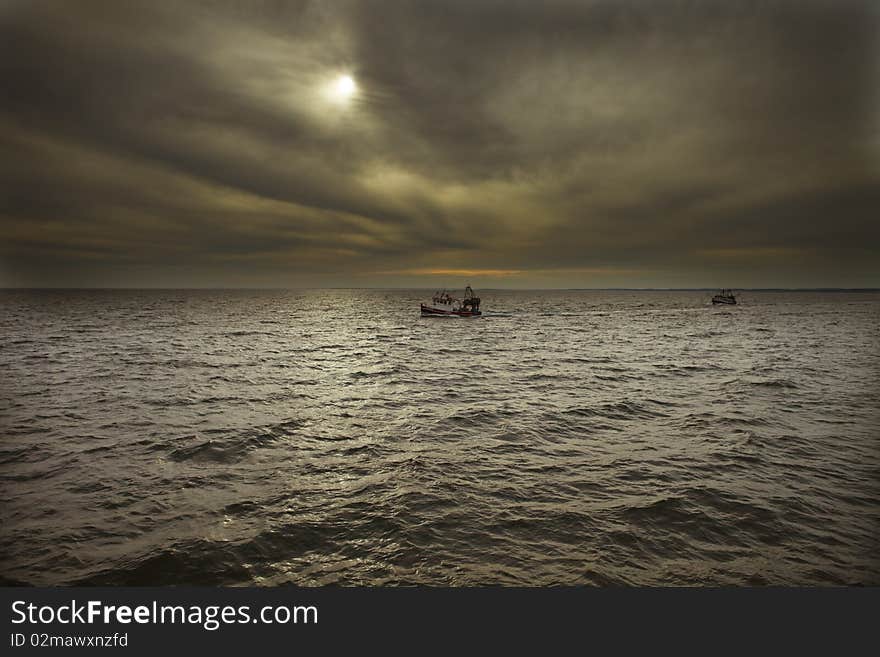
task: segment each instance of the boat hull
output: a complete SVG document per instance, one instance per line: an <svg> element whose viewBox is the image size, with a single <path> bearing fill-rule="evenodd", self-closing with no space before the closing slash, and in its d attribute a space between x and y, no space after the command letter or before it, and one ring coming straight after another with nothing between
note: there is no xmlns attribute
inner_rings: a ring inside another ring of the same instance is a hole
<svg viewBox="0 0 880 657"><path fill-rule="evenodd" d="M450 310L432 307L421 303L421 317L476 317L482 314L479 310L475 311L455 310Z"/></svg>
<svg viewBox="0 0 880 657"><path fill-rule="evenodd" d="M712 299L712 304L732 305L736 305L736 301L734 298L722 297L717 297L717 296Z"/></svg>

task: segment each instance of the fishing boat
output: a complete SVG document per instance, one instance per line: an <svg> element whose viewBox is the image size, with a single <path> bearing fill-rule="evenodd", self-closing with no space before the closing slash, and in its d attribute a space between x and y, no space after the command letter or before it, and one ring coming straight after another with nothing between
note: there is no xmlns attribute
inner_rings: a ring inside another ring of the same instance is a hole
<svg viewBox="0 0 880 657"><path fill-rule="evenodd" d="M446 316L461 317L470 317L481 316L480 305L480 298L475 296L471 287L467 285L463 299L452 295L445 290L435 292L430 303L421 303L421 317L442 317Z"/></svg>
<svg viewBox="0 0 880 657"><path fill-rule="evenodd" d="M715 304L736 305L736 298L730 289L723 289L712 298L712 303Z"/></svg>

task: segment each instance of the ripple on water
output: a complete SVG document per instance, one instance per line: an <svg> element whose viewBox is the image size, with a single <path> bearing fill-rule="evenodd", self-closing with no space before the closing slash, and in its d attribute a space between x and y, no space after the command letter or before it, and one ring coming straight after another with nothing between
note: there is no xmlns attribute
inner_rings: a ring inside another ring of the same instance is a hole
<svg viewBox="0 0 880 657"><path fill-rule="evenodd" d="M752 292L748 302L729 310L712 309L704 292L484 291L485 318L451 322L421 321L416 308L423 290L159 291L0 291L3 443L0 447L0 479L5 515L0 540L0 582L40 584L304 584L383 585L880 584L876 527L880 524L877 383L880 294Z"/></svg>

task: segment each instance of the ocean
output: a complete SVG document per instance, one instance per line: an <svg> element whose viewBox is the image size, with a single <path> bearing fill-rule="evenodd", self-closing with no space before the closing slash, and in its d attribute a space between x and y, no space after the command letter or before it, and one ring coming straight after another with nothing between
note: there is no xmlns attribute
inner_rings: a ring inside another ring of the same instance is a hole
<svg viewBox="0 0 880 657"><path fill-rule="evenodd" d="M713 307L706 291L480 291L485 317L472 319L419 318L418 304L431 290L10 290L0 291L0 576L2 582L35 585L656 585L880 585L880 292L740 292L740 305Z"/></svg>

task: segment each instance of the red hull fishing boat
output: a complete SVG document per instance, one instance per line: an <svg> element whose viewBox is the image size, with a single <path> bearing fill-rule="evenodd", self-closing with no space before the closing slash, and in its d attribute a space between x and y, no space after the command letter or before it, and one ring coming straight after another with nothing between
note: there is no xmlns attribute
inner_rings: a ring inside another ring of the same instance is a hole
<svg viewBox="0 0 880 657"><path fill-rule="evenodd" d="M459 317L470 317L481 316L480 305L480 298L475 296L471 287L467 285L464 298L459 299L451 295L446 290L435 292L429 304L421 303L421 317L444 317L448 316Z"/></svg>

